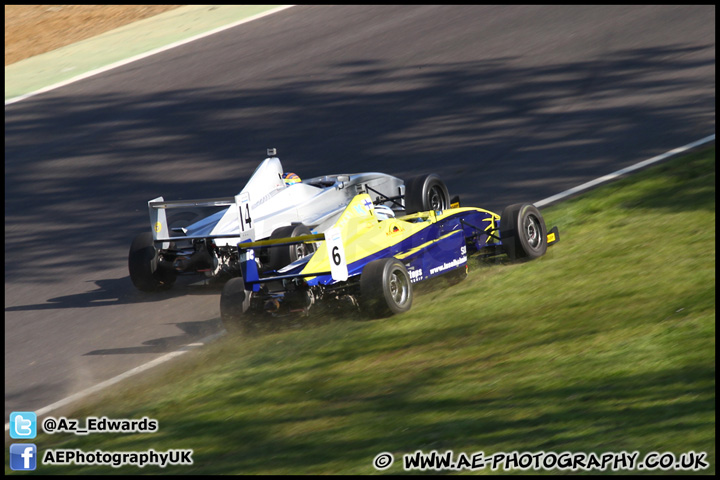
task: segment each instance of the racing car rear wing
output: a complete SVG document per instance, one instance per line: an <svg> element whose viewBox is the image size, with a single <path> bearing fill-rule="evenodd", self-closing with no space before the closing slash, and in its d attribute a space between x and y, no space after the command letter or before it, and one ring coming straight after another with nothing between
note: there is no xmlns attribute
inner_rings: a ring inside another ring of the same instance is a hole
<svg viewBox="0 0 720 480"><path fill-rule="evenodd" d="M304 243L314 243L320 241L325 240L325 233L305 235L292 237L269 239L251 242L245 242L238 244L239 249L242 250L252 249L261 247L272 246L280 246Z"/></svg>
<svg viewBox="0 0 720 480"><path fill-rule="evenodd" d="M187 208L235 207L238 218L239 232L235 234L212 235L216 238L239 238L241 242L246 239L252 239L254 234L250 206L249 193L245 192L233 197L216 198L212 199L167 201L161 196L149 201L148 206L150 219L154 241L189 240L207 238L203 236L172 236L168 223L165 210L169 208L174 209ZM162 248L168 248L165 244Z"/></svg>
<svg viewBox="0 0 720 480"><path fill-rule="evenodd" d="M290 237L238 243L239 263L246 290L258 291L261 283L301 277L312 277L330 274L336 281L344 281L348 279L348 272L343 245L339 228L334 227L323 233ZM275 247L303 243L313 243L325 240L327 249L330 254L330 271L325 272L301 273L286 275L273 276L261 278L259 274L258 266L255 260L254 249L271 246Z"/></svg>

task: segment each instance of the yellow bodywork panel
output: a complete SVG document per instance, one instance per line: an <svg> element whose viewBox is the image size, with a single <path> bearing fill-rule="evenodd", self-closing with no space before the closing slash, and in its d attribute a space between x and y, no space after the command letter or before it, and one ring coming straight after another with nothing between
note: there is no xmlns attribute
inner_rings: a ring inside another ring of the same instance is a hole
<svg viewBox="0 0 720 480"><path fill-rule="evenodd" d="M393 218L379 221L374 213L374 208L370 196L366 194L361 194L355 196L334 226L340 230L345 253L346 264L349 264L376 253L413 235L432 223L428 222L411 223ZM325 241L319 245L317 250L304 269L302 273L317 273L330 271L330 263Z"/></svg>
<svg viewBox="0 0 720 480"><path fill-rule="evenodd" d="M448 216L464 211L483 211L491 214L490 225L476 227L493 228L499 216L486 210L475 208L464 208L450 209L440 212L428 211L379 221L375 215L373 204L370 196L366 194L359 194L354 197L334 226L340 230L345 253L345 258L348 265L394 245L420 232L427 227ZM302 272L308 274L326 272L330 271L330 261L325 241L321 242L316 251ZM413 249L412 253L441 238L435 238ZM460 230L446 233L443 237L462 232ZM398 255L403 258L408 255Z"/></svg>

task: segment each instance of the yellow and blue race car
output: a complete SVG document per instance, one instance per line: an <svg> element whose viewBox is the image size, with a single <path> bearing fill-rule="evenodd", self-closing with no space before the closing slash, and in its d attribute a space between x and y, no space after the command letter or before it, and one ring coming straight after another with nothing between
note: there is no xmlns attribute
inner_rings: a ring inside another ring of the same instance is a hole
<svg viewBox="0 0 720 480"><path fill-rule="evenodd" d="M221 317L227 330L250 330L259 325L287 315L307 314L318 307L358 309L374 319L408 311L411 307L413 298L413 284L443 276L456 283L467 275L468 258L472 256L489 257L506 256L511 260L533 259L544 255L548 246L559 241L558 229L554 226L548 233L542 214L531 204L515 204L504 209L501 215L479 208L463 208L457 203L447 210L427 211L395 218L391 209L374 204L369 194L359 194L354 197L332 228L320 234L310 234L237 244L242 276L233 278L224 285L220 301ZM277 270L264 269L259 259L259 250L314 244L314 248L299 249L310 253Z"/></svg>

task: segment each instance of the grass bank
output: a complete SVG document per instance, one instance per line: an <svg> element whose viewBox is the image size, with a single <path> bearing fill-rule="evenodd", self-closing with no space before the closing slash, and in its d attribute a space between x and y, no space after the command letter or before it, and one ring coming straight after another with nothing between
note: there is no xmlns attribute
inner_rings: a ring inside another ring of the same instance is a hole
<svg viewBox="0 0 720 480"><path fill-rule="evenodd" d="M36 473L376 474L371 461L380 452L391 452L397 461L385 473L402 473L401 456L417 450L467 452L616 452L707 452L708 473L715 473L715 147L668 162L542 211L549 225L559 225L562 240L541 259L526 264L473 264L467 282L419 294L410 313L379 321L325 319L255 338L228 337L142 379L107 393L105 397L73 413L71 417L152 418L159 420L159 431L151 434L41 435L35 440L40 456L49 448L118 451L193 449L194 465L166 467L38 466Z"/></svg>

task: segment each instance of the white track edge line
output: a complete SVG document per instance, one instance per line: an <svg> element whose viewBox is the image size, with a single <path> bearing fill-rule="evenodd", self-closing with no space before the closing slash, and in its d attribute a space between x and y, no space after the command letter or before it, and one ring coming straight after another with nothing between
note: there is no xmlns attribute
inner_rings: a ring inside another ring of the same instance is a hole
<svg viewBox="0 0 720 480"><path fill-rule="evenodd" d="M57 409L65 406L106 388L119 382L170 360L174 358L212 341L224 335L225 331L221 331L189 344L185 345L176 351L171 352L102 382L35 411L35 414L39 417ZM10 424L5 423L5 430L9 432Z"/></svg>
<svg viewBox="0 0 720 480"><path fill-rule="evenodd" d="M673 149L667 152L598 178L567 190L534 203L535 206L541 207L586 190L624 175L670 157L715 140L715 134L713 134L691 143L684 146Z"/></svg>
<svg viewBox="0 0 720 480"><path fill-rule="evenodd" d="M93 70L69 79L40 89L36 91L21 95L5 101L5 106L24 100L33 96L53 90L90 77L148 57L203 38L237 26L282 11L296 5L285 5L255 15L214 29L204 33L199 34L189 38L172 43L132 57L131 58L119 61L98 69Z"/></svg>

